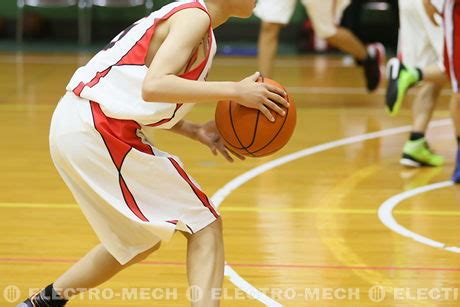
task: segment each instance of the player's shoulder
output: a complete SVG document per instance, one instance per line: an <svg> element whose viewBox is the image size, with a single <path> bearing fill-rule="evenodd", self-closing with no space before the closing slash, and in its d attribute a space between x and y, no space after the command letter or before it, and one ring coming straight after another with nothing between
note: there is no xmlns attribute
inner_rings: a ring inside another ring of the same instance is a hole
<svg viewBox="0 0 460 307"><path fill-rule="evenodd" d="M194 28L198 28L207 29L210 25L211 22L209 14L201 8L197 6L198 7L191 7L181 10L177 12L172 16L171 15L170 21L172 25L184 26Z"/></svg>

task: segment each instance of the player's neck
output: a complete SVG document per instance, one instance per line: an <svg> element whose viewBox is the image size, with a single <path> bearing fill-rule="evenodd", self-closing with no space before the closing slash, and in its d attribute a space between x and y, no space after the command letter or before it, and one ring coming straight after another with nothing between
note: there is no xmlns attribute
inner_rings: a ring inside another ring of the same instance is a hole
<svg viewBox="0 0 460 307"><path fill-rule="evenodd" d="M206 6L211 17L212 21L212 28L216 28L218 27L227 21L230 17L230 15L227 6L225 5L225 1L219 0L205 0Z"/></svg>

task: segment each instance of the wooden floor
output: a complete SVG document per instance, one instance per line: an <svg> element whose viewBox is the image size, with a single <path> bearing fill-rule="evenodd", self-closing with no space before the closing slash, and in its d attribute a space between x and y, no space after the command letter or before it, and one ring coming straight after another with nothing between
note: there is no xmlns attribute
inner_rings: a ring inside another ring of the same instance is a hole
<svg viewBox="0 0 460 307"><path fill-rule="evenodd" d="M396 233L381 222L377 213L383 202L397 194L434 183L449 180L453 167L455 145L451 126L442 123L430 130L428 137L433 148L447 158L445 167L414 170L405 169L397 163L407 134L403 131L389 136L375 136L315 152L260 174L231 193L220 206L224 221L226 260L242 279L271 296L274 301L286 306L460 306L460 253L433 247ZM0 153L0 294L0 306L10 306L16 292L7 286L18 286L22 299L29 290L48 284L98 242L95 236L53 166L49 156L47 136L51 114L73 71L88 59L88 55L0 54L0 138L3 144ZM275 78L289 88L298 106L298 125L293 139L284 150L274 156L229 164L211 155L206 148L189 140L170 136L168 132L158 132L155 136L158 147L180 156L190 172L211 196L235 177L255 167L291 153L333 141L411 124L409 106L396 118L388 118L383 110L383 88L375 94L366 94L360 68L343 66L339 57L304 57L300 58L283 58L277 61ZM124 300L119 295L105 300L87 296L75 300L70 306L186 306L185 239L177 234L174 239L146 262L128 269L100 287L120 294L122 287L159 288L156 302L150 299ZM416 195L399 203L393 215L399 224L415 233L450 246L460 246L460 189L452 186ZM254 59L218 58L211 76L213 80L238 80L257 70ZM226 278L224 306L264 306L259 301L247 296ZM189 116L190 120L203 121L213 117L213 105L199 106ZM426 290L448 288L454 293L441 302L426 295ZM435 115L436 120L448 118L447 105L448 97L445 93ZM372 301L381 299L373 286L382 286L387 295L380 304Z"/></svg>

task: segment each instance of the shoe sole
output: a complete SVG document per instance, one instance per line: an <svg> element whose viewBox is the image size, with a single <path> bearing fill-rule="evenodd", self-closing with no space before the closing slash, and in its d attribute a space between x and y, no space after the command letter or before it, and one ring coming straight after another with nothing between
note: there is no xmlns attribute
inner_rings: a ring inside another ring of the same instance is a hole
<svg viewBox="0 0 460 307"><path fill-rule="evenodd" d="M400 164L407 167L414 168L419 168L423 166L422 164L418 162L411 159L405 158L401 158L400 160Z"/></svg>

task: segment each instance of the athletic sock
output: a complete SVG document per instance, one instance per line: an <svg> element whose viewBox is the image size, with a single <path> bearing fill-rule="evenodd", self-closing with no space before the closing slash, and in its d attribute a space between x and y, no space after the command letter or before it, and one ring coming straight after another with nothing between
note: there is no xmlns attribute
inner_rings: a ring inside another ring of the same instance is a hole
<svg viewBox="0 0 460 307"><path fill-rule="evenodd" d="M63 307L69 301L65 299L64 299L54 290L53 285L54 284L50 284L37 295L38 296L33 297L32 301L35 305L33 306L42 307Z"/></svg>
<svg viewBox="0 0 460 307"><path fill-rule="evenodd" d="M424 76L423 73L423 71L419 68L417 67L415 68L418 74L418 82L422 81Z"/></svg>
<svg viewBox="0 0 460 307"><path fill-rule="evenodd" d="M425 137L425 134L421 132L411 132L410 135L410 141L415 141L421 139Z"/></svg>

